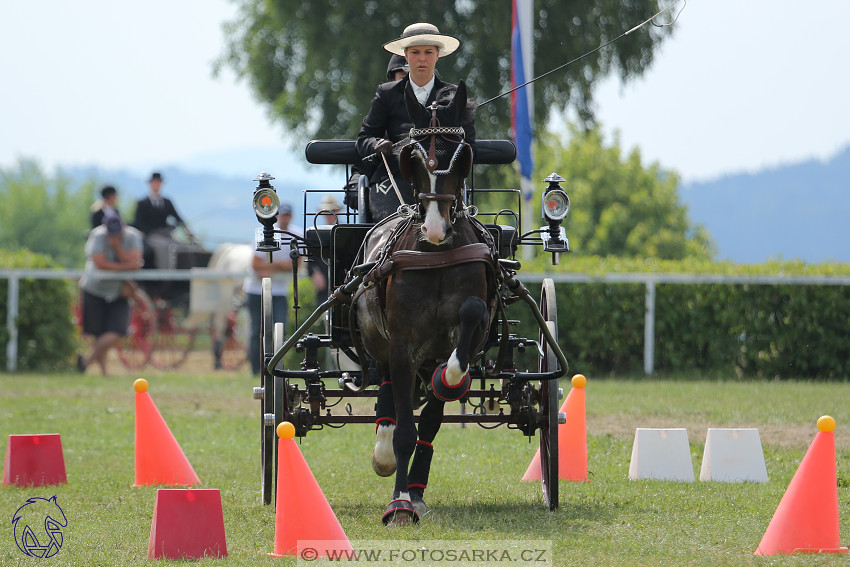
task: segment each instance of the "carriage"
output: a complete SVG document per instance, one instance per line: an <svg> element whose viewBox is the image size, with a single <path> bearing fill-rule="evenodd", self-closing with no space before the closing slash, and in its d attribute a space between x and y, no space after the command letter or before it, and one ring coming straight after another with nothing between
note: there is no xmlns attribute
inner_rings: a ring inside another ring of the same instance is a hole
<svg viewBox="0 0 850 567"><path fill-rule="evenodd" d="M261 338L263 362L260 383L252 392L260 404L262 501L267 504L273 501L277 476L275 429L283 420L293 423L297 437L325 428L358 423L376 424L376 413L353 409L364 398L380 400L383 377L377 376L374 359L364 346L362 294L382 279L381 269L399 276L397 269L440 269L464 261L438 252L429 266L400 266L408 256L393 254L394 268L387 254L370 255L366 241L373 241L381 223L364 222L370 193L364 176L360 178L357 212L349 207L338 214L341 222L331 225L318 224L320 213L305 215L303 239L273 229L278 200L270 175L261 172L253 197L254 209L264 230L258 232L257 250L269 252L283 248L291 257L328 263L330 296L287 337L283 332L283 324L272 320L270 282L263 281ZM558 379L567 372L567 362L557 342L557 311L553 280L543 280L539 305L517 277L521 266L515 255L520 246L538 246L551 253L556 263L559 254L570 250L561 224L569 208L569 198L560 185L564 180L555 173L546 178L542 208L547 226L525 231L520 222L521 191L514 189L487 190L464 186L457 198L422 192L418 197L437 203L451 201L454 212L489 219L489 223L475 222L484 229L498 282L492 317L487 319L482 348L469 354L466 389L455 398L460 404L446 404L442 422L493 428L504 424L528 437L539 436L543 497L550 511L558 507L558 426L566 417L560 413ZM361 161L353 140L314 140L306 146L306 158L312 164L343 164L348 168ZM447 362L416 369L412 396L417 409L441 396L435 376L445 376ZM517 148L508 140L477 140L474 165L513 163ZM538 336L524 338L512 332L517 321L508 320L506 305L520 303L537 324ZM476 205L489 191L498 191L516 199L516 210L479 211ZM537 351L536 370L518 370L515 353ZM400 206L397 217L417 217L416 207ZM326 365L328 350L337 353L336 360L360 363ZM297 350L300 364L286 363L286 354ZM315 323L324 319L326 332L315 332ZM424 408L413 418L422 425ZM394 499L384 518L393 511ZM309 192L305 190L305 212Z"/></svg>
<svg viewBox="0 0 850 567"><path fill-rule="evenodd" d="M246 347L242 336L247 325L242 298L233 292L234 281L211 282L201 279L194 281L186 279L153 279L145 277L137 279L137 287L130 299L130 321L127 335L117 346L118 357L127 369L136 370L150 364L159 369L168 370L180 367L194 349L200 330L208 327L214 351L214 361L217 368L236 369L246 361ZM147 236L153 259L147 269L188 271L211 266L220 250L210 252L192 237L178 238L170 231L158 231ZM241 285L241 276L234 280Z"/></svg>

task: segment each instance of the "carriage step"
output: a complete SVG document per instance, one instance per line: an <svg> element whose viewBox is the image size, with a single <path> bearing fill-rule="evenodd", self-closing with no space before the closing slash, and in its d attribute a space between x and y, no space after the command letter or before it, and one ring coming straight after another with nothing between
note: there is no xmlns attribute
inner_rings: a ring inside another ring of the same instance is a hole
<svg viewBox="0 0 850 567"><path fill-rule="evenodd" d="M263 417L263 422L264 426L269 427L274 427L275 425L275 415L272 413L265 413Z"/></svg>
<svg viewBox="0 0 850 567"><path fill-rule="evenodd" d="M558 419L557 417L558 424L565 424L566 422L566 413L564 412L559 412L558 415Z"/></svg>
<svg viewBox="0 0 850 567"><path fill-rule="evenodd" d="M264 398L264 388L262 387L254 387L253 390L253 399L258 400L260 400Z"/></svg>

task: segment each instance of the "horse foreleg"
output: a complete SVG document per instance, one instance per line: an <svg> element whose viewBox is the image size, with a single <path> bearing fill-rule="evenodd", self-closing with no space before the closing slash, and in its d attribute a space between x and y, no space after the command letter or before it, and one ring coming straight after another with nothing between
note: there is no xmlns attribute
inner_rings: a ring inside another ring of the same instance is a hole
<svg viewBox="0 0 850 567"><path fill-rule="evenodd" d="M388 379L380 384L375 408L376 412L376 443L372 455L372 467L378 475L384 477L391 476L396 470L396 462L393 444L393 436L397 425L391 383Z"/></svg>
<svg viewBox="0 0 850 567"><path fill-rule="evenodd" d="M411 502L415 510L420 517L426 512L427 508L424 501L424 492L427 487L433 451L433 441L439 430L443 419L445 403L437 399L432 399L425 404L420 415L418 430L418 439L414 453L408 477L408 485Z"/></svg>
<svg viewBox="0 0 850 567"><path fill-rule="evenodd" d="M470 380L468 373L471 347L475 333L485 331L488 320L487 304L478 297L470 296L463 303L459 311L460 325L460 330L458 342L447 363L438 366L432 377L432 388L436 396L442 401L454 401L462 397L469 388Z"/></svg>
<svg viewBox="0 0 850 567"><path fill-rule="evenodd" d="M397 425L393 437L393 446L397 467L393 497L382 518L385 524L405 524L418 521L418 515L411 504L408 483L408 468L416 445L417 435L413 409L415 370L410 354L391 351L390 372L393 381L392 388L397 420Z"/></svg>

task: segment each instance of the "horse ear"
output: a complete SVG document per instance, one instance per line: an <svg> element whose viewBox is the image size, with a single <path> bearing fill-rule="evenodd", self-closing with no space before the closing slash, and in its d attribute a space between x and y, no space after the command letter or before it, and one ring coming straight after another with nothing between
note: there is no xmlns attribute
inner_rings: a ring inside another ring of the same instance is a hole
<svg viewBox="0 0 850 567"><path fill-rule="evenodd" d="M413 144L408 144L402 148L399 157L399 166L402 177L406 179L410 179L412 175L412 169L411 165L412 153L414 146Z"/></svg>
<svg viewBox="0 0 850 567"><path fill-rule="evenodd" d="M428 125L430 121L430 115L423 105L419 103L419 102L415 95L410 81L409 80L405 88L405 104L409 114L414 124L414 126L423 127Z"/></svg>
<svg viewBox="0 0 850 567"><path fill-rule="evenodd" d="M462 123L462 118L465 112L468 97L467 88L464 81L460 79L451 102L449 106L448 111L454 118L455 123L459 125Z"/></svg>

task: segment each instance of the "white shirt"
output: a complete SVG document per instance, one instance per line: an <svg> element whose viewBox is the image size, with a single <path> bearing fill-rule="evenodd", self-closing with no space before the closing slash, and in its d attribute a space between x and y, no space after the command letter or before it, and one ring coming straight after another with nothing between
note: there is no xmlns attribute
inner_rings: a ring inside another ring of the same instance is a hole
<svg viewBox="0 0 850 567"><path fill-rule="evenodd" d="M292 274L290 270L286 272L276 272L271 276L273 296L284 296L288 295L289 285L292 279ZM243 292L254 294L261 295L262 291L262 286L260 278L252 271L245 279L243 283ZM272 261L276 262L289 259L289 249L288 242L291 237L284 235L282 237L286 244L280 250L273 252L273 256ZM303 231L297 226L290 224L285 230L303 237ZM255 251L255 256L266 260L268 256L266 252Z"/></svg>
<svg viewBox="0 0 850 567"><path fill-rule="evenodd" d="M435 83L435 76L432 75L431 80L425 85L420 87L416 83L411 80L411 84L413 88L415 95L420 103L420 104L424 105L428 99Z"/></svg>

